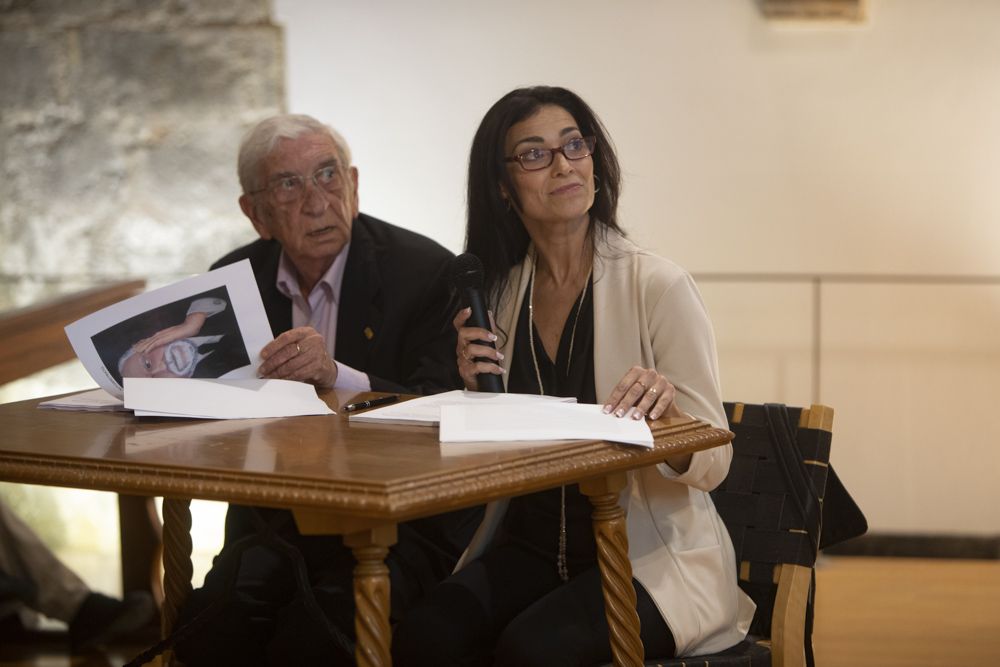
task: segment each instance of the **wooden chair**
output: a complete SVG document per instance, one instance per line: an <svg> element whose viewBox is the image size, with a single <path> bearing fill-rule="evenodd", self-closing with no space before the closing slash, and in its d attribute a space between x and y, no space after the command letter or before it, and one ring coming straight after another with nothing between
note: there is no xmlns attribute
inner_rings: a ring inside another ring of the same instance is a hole
<svg viewBox="0 0 1000 667"><path fill-rule="evenodd" d="M818 404L806 409L736 403L725 403L726 413L735 436L733 461L727 479L711 495L729 531L734 545L740 586L758 605L747 639L723 653L666 660L647 659L645 665L669 667L799 667L813 664L811 638L815 563L821 543L823 499L828 479L833 409Z"/></svg>

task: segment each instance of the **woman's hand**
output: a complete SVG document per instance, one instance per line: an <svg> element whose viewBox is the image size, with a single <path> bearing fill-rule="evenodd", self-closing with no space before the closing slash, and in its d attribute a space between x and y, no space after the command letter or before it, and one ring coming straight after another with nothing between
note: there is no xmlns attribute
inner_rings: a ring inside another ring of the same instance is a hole
<svg viewBox="0 0 1000 667"><path fill-rule="evenodd" d="M670 416L679 416L683 414L674 402L676 391L673 385L661 374L654 369L649 369L634 365L616 385L604 406L604 414L614 413L617 417L625 417L631 411L631 417L637 420L648 414L653 421L666 414Z"/></svg>
<svg viewBox="0 0 1000 667"><path fill-rule="evenodd" d="M474 391L477 387L477 375L481 373L503 374L504 370L499 365L499 361L505 357L495 348L480 344L480 341L497 341L496 335L482 328L474 327L464 327L465 323L471 315L471 308L466 308L458 311L452 323L458 333L456 350L457 366L466 388ZM475 361L476 358L492 359L495 363L488 361ZM492 313L490 319L492 324Z"/></svg>
<svg viewBox="0 0 1000 667"><path fill-rule="evenodd" d="M618 383L604 406L604 414L614 413L618 417L623 417L631 413L633 419L638 420L648 413L650 419L654 420L664 415L681 417L685 414L675 404L676 391L674 386L661 374L654 369L649 369L634 365ZM688 470L693 454L666 456L665 462L678 473L683 473Z"/></svg>
<svg viewBox="0 0 1000 667"><path fill-rule="evenodd" d="M207 317L204 312L196 312L188 315L181 324L163 329L150 336L135 343L132 348L137 352L141 354L160 346L185 338L193 336L199 333Z"/></svg>

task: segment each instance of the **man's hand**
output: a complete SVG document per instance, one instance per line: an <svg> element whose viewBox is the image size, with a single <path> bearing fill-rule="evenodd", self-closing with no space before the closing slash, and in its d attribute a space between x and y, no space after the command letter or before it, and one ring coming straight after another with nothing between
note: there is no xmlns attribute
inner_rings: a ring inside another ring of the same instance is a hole
<svg viewBox="0 0 1000 667"><path fill-rule="evenodd" d="M325 339L313 327L298 327L285 332L269 343L261 351L262 363L257 373L260 377L270 379L281 379L301 381L324 387L333 387L337 377L337 366L328 354Z"/></svg>

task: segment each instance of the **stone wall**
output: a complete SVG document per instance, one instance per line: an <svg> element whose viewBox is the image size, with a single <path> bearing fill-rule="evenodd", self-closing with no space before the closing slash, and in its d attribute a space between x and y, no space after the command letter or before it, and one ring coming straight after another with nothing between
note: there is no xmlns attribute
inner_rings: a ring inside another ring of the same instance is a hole
<svg viewBox="0 0 1000 667"><path fill-rule="evenodd" d="M252 122L284 109L283 32L271 19L271 0L0 0L0 312L111 280L144 277L153 285L202 271L221 254L255 236L239 210L235 160L239 138Z"/></svg>

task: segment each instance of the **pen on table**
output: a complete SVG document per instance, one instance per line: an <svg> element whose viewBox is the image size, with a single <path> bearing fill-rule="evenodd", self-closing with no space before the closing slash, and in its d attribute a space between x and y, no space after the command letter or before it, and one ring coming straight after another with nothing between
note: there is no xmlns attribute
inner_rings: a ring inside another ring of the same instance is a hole
<svg viewBox="0 0 1000 667"><path fill-rule="evenodd" d="M346 405L343 409L346 412L351 412L393 403L399 399L399 395L394 394L375 398L360 402Z"/></svg>

